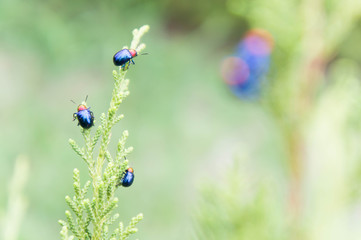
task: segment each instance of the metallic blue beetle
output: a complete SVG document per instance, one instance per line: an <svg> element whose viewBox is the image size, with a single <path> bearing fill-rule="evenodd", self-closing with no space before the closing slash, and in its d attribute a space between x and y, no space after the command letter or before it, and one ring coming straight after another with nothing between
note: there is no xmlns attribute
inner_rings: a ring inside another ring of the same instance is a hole
<svg viewBox="0 0 361 240"><path fill-rule="evenodd" d="M131 186L134 180L134 172L133 168L129 167L125 172L125 173L121 180L119 185L122 185L123 187L127 187Z"/></svg>
<svg viewBox="0 0 361 240"><path fill-rule="evenodd" d="M76 119L78 119L78 125L85 129L88 129L94 125L94 117L93 112L89 110L91 108L87 108L85 104L80 104L77 109L77 112L73 114L73 121Z"/></svg>
<svg viewBox="0 0 361 240"><path fill-rule="evenodd" d="M127 63L131 64L129 63L135 64L132 58L136 57L138 55L136 51L137 50L131 49L123 49L119 51L114 55L113 60L114 65L119 66L120 66L124 69Z"/></svg>

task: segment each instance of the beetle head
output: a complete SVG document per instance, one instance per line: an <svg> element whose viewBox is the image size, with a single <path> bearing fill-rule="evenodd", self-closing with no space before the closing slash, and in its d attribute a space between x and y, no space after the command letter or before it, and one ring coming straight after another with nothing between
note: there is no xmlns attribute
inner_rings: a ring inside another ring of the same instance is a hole
<svg viewBox="0 0 361 240"><path fill-rule="evenodd" d="M88 108L83 104L82 104L78 106L78 111L86 110Z"/></svg>
<svg viewBox="0 0 361 240"><path fill-rule="evenodd" d="M132 49L129 50L129 51L132 56L132 57L136 57L137 55L137 54L136 50Z"/></svg>

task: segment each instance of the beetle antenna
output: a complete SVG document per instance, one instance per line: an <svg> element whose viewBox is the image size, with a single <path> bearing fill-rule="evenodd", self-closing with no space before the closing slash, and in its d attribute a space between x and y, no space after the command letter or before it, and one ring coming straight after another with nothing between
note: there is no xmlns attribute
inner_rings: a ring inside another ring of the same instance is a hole
<svg viewBox="0 0 361 240"><path fill-rule="evenodd" d="M76 105L76 104L73 100L69 100L72 102Z"/></svg>
<svg viewBox="0 0 361 240"><path fill-rule="evenodd" d="M139 54L142 55L149 55L149 53L141 53L143 54Z"/></svg>
<svg viewBox="0 0 361 240"><path fill-rule="evenodd" d="M88 95L86 95L85 102L87 101Z"/></svg>

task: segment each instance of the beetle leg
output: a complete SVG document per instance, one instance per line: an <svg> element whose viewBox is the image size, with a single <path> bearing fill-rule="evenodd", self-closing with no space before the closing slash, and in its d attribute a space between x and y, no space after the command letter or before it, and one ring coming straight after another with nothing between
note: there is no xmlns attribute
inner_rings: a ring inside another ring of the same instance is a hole
<svg viewBox="0 0 361 240"><path fill-rule="evenodd" d="M77 117L77 113L74 113L73 116L73 122Z"/></svg>
<svg viewBox="0 0 361 240"><path fill-rule="evenodd" d="M135 64L135 63L132 59L131 61L134 66Z"/></svg>

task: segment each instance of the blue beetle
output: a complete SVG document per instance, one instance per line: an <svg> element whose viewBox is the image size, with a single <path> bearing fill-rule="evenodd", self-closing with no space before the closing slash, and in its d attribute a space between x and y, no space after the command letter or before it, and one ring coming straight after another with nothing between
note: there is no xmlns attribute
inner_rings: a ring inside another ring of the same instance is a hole
<svg viewBox="0 0 361 240"><path fill-rule="evenodd" d="M127 63L131 64L129 63L135 64L133 60L132 59L138 55L136 51L137 50L131 49L123 49L119 51L114 55L113 60L114 65L119 66L120 66L124 69Z"/></svg>
<svg viewBox="0 0 361 240"><path fill-rule="evenodd" d="M121 185L124 187L128 187L131 186L134 180L134 176L135 177L133 168L129 167L125 172L123 177L121 179L119 184L118 185L118 186Z"/></svg>
<svg viewBox="0 0 361 240"><path fill-rule="evenodd" d="M92 110L91 112L89 107L88 109L85 104L85 103L81 104L80 104L77 109L77 112L73 114L73 121L76 119L78 119L78 125L85 129L88 129L94 125L94 116Z"/></svg>

